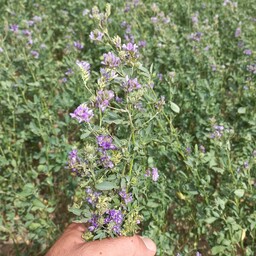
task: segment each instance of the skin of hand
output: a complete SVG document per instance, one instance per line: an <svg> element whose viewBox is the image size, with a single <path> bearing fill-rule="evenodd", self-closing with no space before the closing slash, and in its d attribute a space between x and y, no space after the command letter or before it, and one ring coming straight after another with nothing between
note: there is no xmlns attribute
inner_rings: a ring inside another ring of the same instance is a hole
<svg viewBox="0 0 256 256"><path fill-rule="evenodd" d="M136 235L131 237L127 237L109 238L101 240L86 242L81 237L84 232L85 232L86 228L84 224L72 223L65 231L48 252L45 256L105 256L154 256L156 252L156 245L151 239L142 237Z"/></svg>

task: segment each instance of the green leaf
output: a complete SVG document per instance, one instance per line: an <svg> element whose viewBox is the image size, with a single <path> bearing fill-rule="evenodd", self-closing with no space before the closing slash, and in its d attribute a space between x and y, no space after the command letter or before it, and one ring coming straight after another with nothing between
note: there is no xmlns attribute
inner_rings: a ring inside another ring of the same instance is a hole
<svg viewBox="0 0 256 256"><path fill-rule="evenodd" d="M139 69L145 73L149 74L148 68L147 70L144 66L143 68L143 66L139 66Z"/></svg>
<svg viewBox="0 0 256 256"><path fill-rule="evenodd" d="M216 254L225 252L226 248L227 247L223 246L219 245L221 246L214 246L212 249L212 255L216 255Z"/></svg>
<svg viewBox="0 0 256 256"><path fill-rule="evenodd" d="M110 112L106 113L103 117L103 122L110 124L112 123L117 124L123 124L128 122L124 120L120 118L120 117L117 113L113 112Z"/></svg>
<svg viewBox="0 0 256 256"><path fill-rule="evenodd" d="M240 198L243 197L245 191L242 189L238 189L234 191L235 195Z"/></svg>
<svg viewBox="0 0 256 256"><path fill-rule="evenodd" d="M159 207L159 204L151 201L150 200L147 204L147 207L155 208Z"/></svg>
<svg viewBox="0 0 256 256"><path fill-rule="evenodd" d="M71 208L68 209L70 213L71 211L74 215L79 216L81 215L82 211L81 209L69 207Z"/></svg>
<svg viewBox="0 0 256 256"><path fill-rule="evenodd" d="M218 173L223 174L224 173L224 169L217 167L212 167L213 170Z"/></svg>
<svg viewBox="0 0 256 256"><path fill-rule="evenodd" d="M180 111L180 110L179 106L172 102L171 103L171 108L175 113L179 113Z"/></svg>
<svg viewBox="0 0 256 256"><path fill-rule="evenodd" d="M31 230L35 230L41 227L41 224L37 223L31 223L29 226L30 231Z"/></svg>
<svg viewBox="0 0 256 256"><path fill-rule="evenodd" d="M245 107L242 107L238 108L238 113L241 114L245 114L246 112L246 108Z"/></svg>
<svg viewBox="0 0 256 256"><path fill-rule="evenodd" d="M19 195L17 196L26 197L35 193L34 185L31 183L27 183L29 184L25 184L23 188L23 191L17 194Z"/></svg>
<svg viewBox="0 0 256 256"><path fill-rule="evenodd" d="M95 188L99 190L104 190L102 191L107 190L111 190L118 187L116 185L114 182L105 181L101 183L100 183L95 186Z"/></svg>
<svg viewBox="0 0 256 256"><path fill-rule="evenodd" d="M87 130L85 131L84 131L82 135L79 137L82 139L84 139L88 137L91 133L91 131Z"/></svg>
<svg viewBox="0 0 256 256"><path fill-rule="evenodd" d="M33 205L37 207L38 208L43 208L46 206L38 199L34 199L33 201Z"/></svg>
<svg viewBox="0 0 256 256"><path fill-rule="evenodd" d="M205 218L205 222L208 224L211 224L218 219L215 217L210 217L206 219Z"/></svg>

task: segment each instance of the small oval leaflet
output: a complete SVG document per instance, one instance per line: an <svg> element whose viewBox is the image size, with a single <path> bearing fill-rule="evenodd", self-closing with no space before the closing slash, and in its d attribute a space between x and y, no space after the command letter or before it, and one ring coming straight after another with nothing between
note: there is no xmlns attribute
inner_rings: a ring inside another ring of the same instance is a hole
<svg viewBox="0 0 256 256"><path fill-rule="evenodd" d="M171 103L171 108L175 113L179 113L180 111L180 109L178 105L172 102Z"/></svg>
<svg viewBox="0 0 256 256"><path fill-rule="evenodd" d="M104 182L97 184L96 184L95 188L99 190L110 190L118 187L116 185L114 182L104 181Z"/></svg>

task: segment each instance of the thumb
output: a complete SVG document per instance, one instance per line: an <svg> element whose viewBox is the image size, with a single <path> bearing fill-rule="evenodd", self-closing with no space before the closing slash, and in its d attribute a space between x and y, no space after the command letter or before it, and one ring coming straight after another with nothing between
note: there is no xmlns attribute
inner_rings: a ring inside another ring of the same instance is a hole
<svg viewBox="0 0 256 256"><path fill-rule="evenodd" d="M131 237L124 237L104 239L100 241L95 241L89 242L84 244L83 248L84 256L96 255L109 256L154 256L156 252L156 245L151 239L138 236Z"/></svg>

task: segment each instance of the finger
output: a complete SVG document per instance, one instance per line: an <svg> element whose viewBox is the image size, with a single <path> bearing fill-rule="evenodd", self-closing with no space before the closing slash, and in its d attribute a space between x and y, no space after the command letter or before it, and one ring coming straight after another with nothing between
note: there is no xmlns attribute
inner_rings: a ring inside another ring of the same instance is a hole
<svg viewBox="0 0 256 256"><path fill-rule="evenodd" d="M54 244L51 248L46 255L47 256L57 256L61 255L63 256L68 255L72 255L72 250L75 250L85 243L82 237L82 235L86 230L86 225L77 223L73 223L69 225L61 236Z"/></svg>
<svg viewBox="0 0 256 256"><path fill-rule="evenodd" d="M97 256L95 255L104 256L154 256L156 252L156 246L154 242L150 239L137 236L131 237L122 237L116 238L104 239L100 241L94 241L86 243L81 246L80 250L82 256Z"/></svg>

